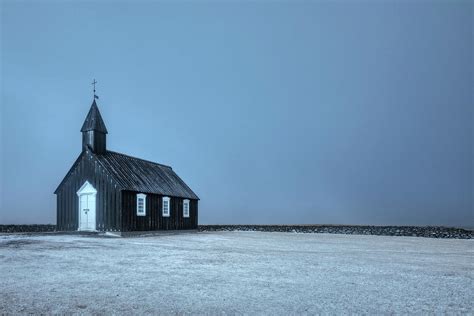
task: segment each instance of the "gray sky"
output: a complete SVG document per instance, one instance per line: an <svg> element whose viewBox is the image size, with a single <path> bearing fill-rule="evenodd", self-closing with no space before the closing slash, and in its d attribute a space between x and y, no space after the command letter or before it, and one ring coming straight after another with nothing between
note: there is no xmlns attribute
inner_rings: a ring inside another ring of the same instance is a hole
<svg viewBox="0 0 474 316"><path fill-rule="evenodd" d="M108 149L171 165L200 197L200 223L308 223L474 225L473 106L473 3L469 1L299 1L168 2L144 1L115 3L109 2L5 1L1 2L1 156L0 223L55 223L55 206L53 192L81 151L80 128L92 102L91 79L98 79L99 107L108 129Z"/></svg>

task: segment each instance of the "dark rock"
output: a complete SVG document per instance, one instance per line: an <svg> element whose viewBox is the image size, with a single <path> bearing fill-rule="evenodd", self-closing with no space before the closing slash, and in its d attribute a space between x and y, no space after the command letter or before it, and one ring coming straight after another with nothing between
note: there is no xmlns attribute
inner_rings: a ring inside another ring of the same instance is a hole
<svg viewBox="0 0 474 316"><path fill-rule="evenodd" d="M425 226L361 226L339 225L199 225L199 231L253 231L276 232L314 233L347 234L370 235L400 236L426 237L431 238L445 238L472 239L474 236L474 231L458 228L447 227Z"/></svg>
<svg viewBox="0 0 474 316"><path fill-rule="evenodd" d="M373 226L329 225L199 225L199 231L250 231L273 232L313 233L346 234L369 235L400 236L406 236L436 238L446 238L469 239L474 238L474 231L465 229L448 227L426 226L421 227L413 226ZM56 231L56 225L46 224L48 225L0 225L0 233L29 233L52 232Z"/></svg>
<svg viewBox="0 0 474 316"><path fill-rule="evenodd" d="M48 224L42 224L40 225L0 225L0 233L24 233L29 232L27 233L36 232L52 232L56 231L56 225Z"/></svg>

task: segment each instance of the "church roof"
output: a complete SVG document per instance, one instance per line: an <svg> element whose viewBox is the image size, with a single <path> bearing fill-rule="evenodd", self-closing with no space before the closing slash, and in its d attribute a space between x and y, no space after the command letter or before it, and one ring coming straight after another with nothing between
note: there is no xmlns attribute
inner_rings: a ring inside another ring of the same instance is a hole
<svg viewBox="0 0 474 316"><path fill-rule="evenodd" d="M118 183L122 189L127 190L147 193L151 193L176 197L195 199L200 199L171 168L172 167L111 151L107 151L105 154L95 155L100 164L107 170Z"/></svg>
<svg viewBox="0 0 474 316"><path fill-rule="evenodd" d="M80 132L84 132L88 131L93 130L107 134L108 133L104 122L102 118L95 100L95 98L88 113Z"/></svg>
<svg viewBox="0 0 474 316"><path fill-rule="evenodd" d="M89 148L83 151L55 191L56 194L75 169L77 164L84 159L91 159L96 161L115 181L120 189L138 192L157 194L174 197L178 197L192 199L200 199L171 168L172 167L161 164L141 159L112 151L107 151L103 154L94 154Z"/></svg>

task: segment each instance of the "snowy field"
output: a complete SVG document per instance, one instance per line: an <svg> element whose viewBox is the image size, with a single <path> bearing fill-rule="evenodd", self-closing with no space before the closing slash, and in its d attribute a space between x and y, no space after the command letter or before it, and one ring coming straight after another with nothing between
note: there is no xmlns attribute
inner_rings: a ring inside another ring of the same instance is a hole
<svg viewBox="0 0 474 316"><path fill-rule="evenodd" d="M58 313L181 314L192 313L261 314L370 313L474 313L474 240L371 236L250 232L214 232L210 233L188 233L142 238L108 238L48 235L29 236L13 235L0 235L0 313Z"/></svg>

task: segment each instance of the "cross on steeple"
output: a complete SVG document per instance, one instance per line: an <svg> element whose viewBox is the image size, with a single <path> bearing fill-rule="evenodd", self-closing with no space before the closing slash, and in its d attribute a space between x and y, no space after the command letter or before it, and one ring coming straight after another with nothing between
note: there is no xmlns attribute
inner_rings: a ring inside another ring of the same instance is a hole
<svg viewBox="0 0 474 316"><path fill-rule="evenodd" d="M96 84L97 82L94 78L92 83L93 87L94 99L98 99L99 98L96 94Z"/></svg>

